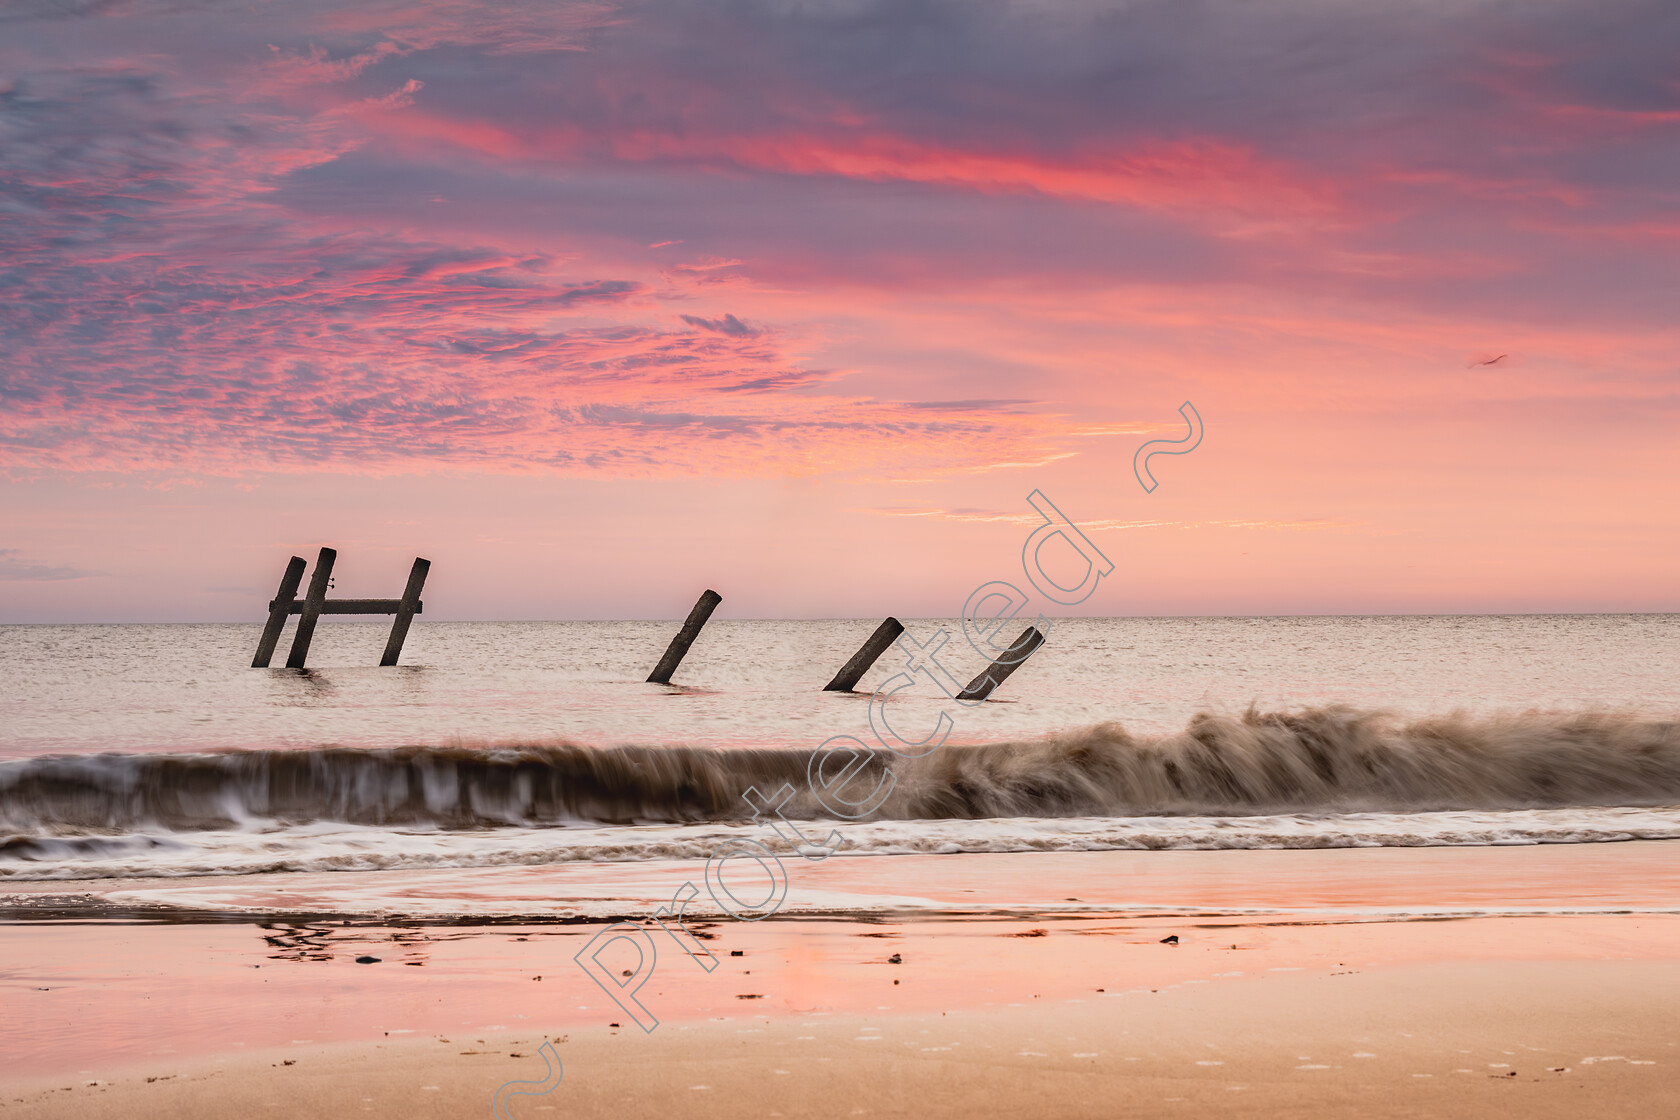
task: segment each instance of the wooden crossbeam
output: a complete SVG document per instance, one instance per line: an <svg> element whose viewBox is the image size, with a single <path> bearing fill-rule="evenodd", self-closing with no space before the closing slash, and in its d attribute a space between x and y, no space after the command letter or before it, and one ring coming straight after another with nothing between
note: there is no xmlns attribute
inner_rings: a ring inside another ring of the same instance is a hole
<svg viewBox="0 0 1680 1120"><path fill-rule="evenodd" d="M398 613L402 608L404 599L328 599L323 601L320 607L320 614L390 615ZM301 614L305 608L305 603L294 600L287 607L287 614ZM271 612L281 609L280 600L270 601L269 608ZM422 613L423 605L418 599L413 606L413 613Z"/></svg>
<svg viewBox="0 0 1680 1120"><path fill-rule="evenodd" d="M274 599L268 605L269 616L252 663L254 668L268 668L288 616L299 615L299 621L287 662L287 668L303 669L317 620L322 615L395 615L393 625L380 665L396 666L413 616L423 612L422 591L431 563L422 557L415 560L403 596L398 599L326 599L337 552L330 548L321 548L307 593L301 602L296 596L306 564L303 558L294 556L290 560Z"/></svg>

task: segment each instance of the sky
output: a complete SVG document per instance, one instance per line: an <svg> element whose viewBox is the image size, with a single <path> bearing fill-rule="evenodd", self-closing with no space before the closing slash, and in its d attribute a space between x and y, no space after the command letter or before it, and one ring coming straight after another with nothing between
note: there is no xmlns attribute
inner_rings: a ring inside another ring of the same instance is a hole
<svg viewBox="0 0 1680 1120"><path fill-rule="evenodd" d="M1042 490L1116 566L1078 613L1126 615L1680 611L1680 396L1680 9L1669 0L1132 0L602 0L18 0L0 9L0 622L259 620L290 555L339 548L336 595L397 596L413 556L431 559L427 619L679 618L705 586L724 595L720 617L952 616L981 581L1016 580ZM1186 400L1204 423L1194 451L1151 459L1152 491L1132 469L1140 444L1186 438Z"/></svg>

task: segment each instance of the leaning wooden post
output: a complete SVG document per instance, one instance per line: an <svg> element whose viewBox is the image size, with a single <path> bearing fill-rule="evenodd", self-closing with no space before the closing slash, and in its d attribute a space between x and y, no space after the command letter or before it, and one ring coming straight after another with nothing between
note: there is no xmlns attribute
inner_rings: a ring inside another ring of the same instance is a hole
<svg viewBox="0 0 1680 1120"><path fill-rule="evenodd" d="M960 701L983 701L1016 670L1046 639L1035 627L1028 627L1012 645L978 676L955 698Z"/></svg>
<svg viewBox="0 0 1680 1120"><path fill-rule="evenodd" d="M904 630L903 626L895 617L888 617L825 687L823 691L852 691L860 679Z"/></svg>
<svg viewBox="0 0 1680 1120"><path fill-rule="evenodd" d="M647 679L649 683L667 684L712 613L721 601L721 596L708 588L701 596L687 618L678 634L673 638L664 655Z"/></svg>
<svg viewBox="0 0 1680 1120"><path fill-rule="evenodd" d="M252 663L253 668L268 668L274 651L292 607L307 562L302 557L292 556L270 607L269 616Z"/></svg>
<svg viewBox="0 0 1680 1120"><path fill-rule="evenodd" d="M413 616L422 609L420 596L429 570L429 560L416 557L402 599L398 603L391 632L381 662L381 666L396 666Z"/></svg>
<svg viewBox="0 0 1680 1120"><path fill-rule="evenodd" d="M317 621L324 604L333 566L336 559L336 550L326 547L320 549L287 662L287 668L300 669L305 668L305 662Z"/></svg>

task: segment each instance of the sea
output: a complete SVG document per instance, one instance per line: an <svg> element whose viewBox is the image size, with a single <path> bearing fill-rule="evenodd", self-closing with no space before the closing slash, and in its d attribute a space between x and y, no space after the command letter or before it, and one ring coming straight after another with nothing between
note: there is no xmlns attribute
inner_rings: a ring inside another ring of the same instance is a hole
<svg viewBox="0 0 1680 1120"><path fill-rule="evenodd" d="M260 625L0 625L0 881L178 878L266 873L471 868L703 858L754 821L744 793L792 789L780 812L820 835L838 834L844 858L926 853L1557 844L1680 838L1680 617L1669 615L1527 615L1515 616L1053 618L1044 645L983 704L958 705L923 677L887 698L871 695L906 665L891 649L850 694L822 690L880 620L713 620L667 686L645 681L679 624L653 621L415 622L398 667L377 667L387 628L379 623L322 620L305 670L250 668ZM838 742L892 773L891 792L864 818L838 817L810 793L812 753ZM986 665L952 619L905 619L908 633L924 646L950 635L938 656L963 681ZM942 744L917 758L884 753L870 728L883 717L907 740L935 730L943 713L950 722Z"/></svg>

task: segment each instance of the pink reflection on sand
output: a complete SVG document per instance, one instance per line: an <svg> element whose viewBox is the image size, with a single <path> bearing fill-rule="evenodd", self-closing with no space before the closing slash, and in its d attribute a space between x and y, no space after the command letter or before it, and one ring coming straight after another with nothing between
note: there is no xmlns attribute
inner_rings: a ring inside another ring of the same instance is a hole
<svg viewBox="0 0 1680 1120"><path fill-rule="evenodd" d="M1142 998L1181 985L1260 982L1280 970L1338 974L1431 961L1671 959L1680 943L1680 914L1607 915L1609 909L1680 910L1680 879L1671 842L1555 848L1042 854L837 860L794 871L793 895L859 903L852 917L789 916L757 924L701 918L692 924L723 964L709 975L660 936L658 965L642 996L664 1025L698 1020L965 1010L1071 999ZM421 925L277 915L272 920L172 924L99 921L0 924L0 979L11 1014L0 1029L0 1068L11 1074L108 1067L293 1044L478 1035L494 1030L593 1031L629 1021L570 961L599 924ZM656 903L697 868L673 863L298 876L192 882L166 888L89 884L93 891L136 901L217 897L222 906L291 906L298 915L334 902L408 899L410 910L476 908L482 913L617 899L620 913ZM1420 914L1600 910L1597 915L1415 920ZM32 893L43 904L64 887Z"/></svg>

